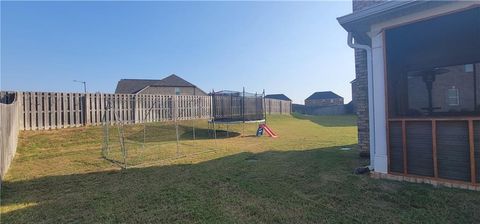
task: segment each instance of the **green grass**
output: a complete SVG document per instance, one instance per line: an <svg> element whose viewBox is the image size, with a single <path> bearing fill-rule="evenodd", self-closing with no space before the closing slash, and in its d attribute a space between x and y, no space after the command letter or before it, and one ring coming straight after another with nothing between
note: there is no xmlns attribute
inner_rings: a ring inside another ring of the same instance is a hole
<svg viewBox="0 0 480 224"><path fill-rule="evenodd" d="M191 122L181 122L181 132L180 157L176 158L175 130L171 124L151 124L147 126L147 139L144 151L140 152L138 147L143 141L143 129L139 126L126 127L125 131L128 141L129 155L128 162L138 167L123 170L101 158L103 127L95 127L35 132L23 132L20 137L18 153L1 189L1 223L171 223L175 222L188 223L480 223L480 193L471 191L434 187L427 185L378 180L352 174L353 168L368 163L359 159L356 151L340 151L341 147L348 146L353 147L356 142L355 118L347 116L319 117L295 115L268 117L269 125L280 137L276 139L266 137L254 138L255 124L247 125L244 135L241 125L229 126L230 136L222 132L216 141L208 138L205 121L196 121L197 141L191 141Z"/></svg>

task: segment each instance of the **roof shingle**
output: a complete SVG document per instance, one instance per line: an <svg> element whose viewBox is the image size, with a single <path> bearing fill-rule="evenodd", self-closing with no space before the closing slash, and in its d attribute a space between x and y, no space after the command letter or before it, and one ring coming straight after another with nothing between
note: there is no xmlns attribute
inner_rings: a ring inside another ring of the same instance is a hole
<svg viewBox="0 0 480 224"><path fill-rule="evenodd" d="M290 101L292 100L285 95L283 94L268 94L270 95L266 95L265 98L274 99L281 100Z"/></svg>
<svg viewBox="0 0 480 224"><path fill-rule="evenodd" d="M136 93L144 88L148 86L152 86L173 87L196 87L196 86L174 74L160 80L144 79L121 79L118 83L116 88L115 93L132 94Z"/></svg>
<svg viewBox="0 0 480 224"><path fill-rule="evenodd" d="M307 98L306 100L321 99L327 99L344 98L336 94L331 91L324 91L322 92L316 92Z"/></svg>

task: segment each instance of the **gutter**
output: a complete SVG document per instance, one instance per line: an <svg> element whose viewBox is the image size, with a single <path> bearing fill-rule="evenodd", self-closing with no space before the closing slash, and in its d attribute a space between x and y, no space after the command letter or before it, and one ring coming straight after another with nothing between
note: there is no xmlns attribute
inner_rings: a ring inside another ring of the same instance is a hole
<svg viewBox="0 0 480 224"><path fill-rule="evenodd" d="M417 6L429 2L428 0L424 1L405 0L403 1L386 1L373 6L362 9L347 15L343 16L337 18L338 22L343 26L349 23L356 22L360 20L364 20L373 17L377 18L382 15L387 15L392 12L397 10L401 10L408 7Z"/></svg>
<svg viewBox="0 0 480 224"><path fill-rule="evenodd" d="M353 42L353 37L351 32L348 32L348 38L347 43L350 48L356 49L365 50L367 55L367 68L368 90L368 98L369 120L369 129L370 161L370 165L368 166L369 170L375 170L374 162L376 151L376 144L375 137L376 133L375 128L375 112L374 89L374 84L373 86L374 79L373 75L372 52L372 48L367 45L357 44Z"/></svg>

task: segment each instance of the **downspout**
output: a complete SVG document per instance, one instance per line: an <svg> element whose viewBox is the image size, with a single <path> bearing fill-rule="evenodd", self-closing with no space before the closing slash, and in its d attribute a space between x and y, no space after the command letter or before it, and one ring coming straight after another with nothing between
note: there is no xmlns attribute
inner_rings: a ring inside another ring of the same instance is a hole
<svg viewBox="0 0 480 224"><path fill-rule="evenodd" d="M375 112L374 89L374 80L373 73L372 54L372 50L371 46L353 43L353 37L351 32L348 33L348 38L347 42L348 46L354 49L360 49L366 51L367 61L367 69L368 91L368 98L369 120L369 133L370 155L370 164L368 167L370 171L375 169L374 163L376 151L376 143L375 138L376 134L375 129Z"/></svg>

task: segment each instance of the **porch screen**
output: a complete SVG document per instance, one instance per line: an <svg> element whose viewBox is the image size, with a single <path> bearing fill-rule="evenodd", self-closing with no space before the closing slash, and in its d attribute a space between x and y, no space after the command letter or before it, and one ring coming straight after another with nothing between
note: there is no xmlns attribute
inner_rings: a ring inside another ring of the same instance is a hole
<svg viewBox="0 0 480 224"><path fill-rule="evenodd" d="M386 78L388 113L388 140L389 172L474 183L480 181L480 44L480 7L475 8L414 23L391 29L385 31L386 57Z"/></svg>
<svg viewBox="0 0 480 224"><path fill-rule="evenodd" d="M387 81L389 114L391 118L396 117L469 116L480 115L480 8L476 8L465 11L415 23L392 29L386 31Z"/></svg>
<svg viewBox="0 0 480 224"><path fill-rule="evenodd" d="M464 115L471 115L478 111L480 105L477 100L480 99L479 93L480 69L469 69L475 66L480 68L480 63L475 64L465 64L452 66L440 67L425 71L415 71L407 72L406 92L408 97L406 100L406 108L402 108L402 112L407 116L420 116L424 115L441 116Z"/></svg>

